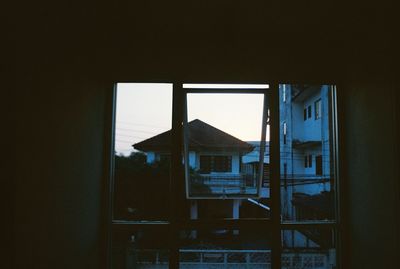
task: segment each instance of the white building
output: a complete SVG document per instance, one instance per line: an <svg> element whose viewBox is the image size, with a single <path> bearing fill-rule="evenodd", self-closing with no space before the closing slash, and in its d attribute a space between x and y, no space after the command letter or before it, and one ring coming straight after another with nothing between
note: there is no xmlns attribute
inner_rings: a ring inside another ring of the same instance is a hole
<svg viewBox="0 0 400 269"><path fill-rule="evenodd" d="M287 85L280 85L280 118L281 194L281 213L283 221L299 221L324 220L333 218L333 189L331 135L330 86L326 85L319 86L303 85ZM311 234L305 235L296 231L283 232L283 241L286 247L301 247L314 246L324 240L324 236L315 237ZM319 242L314 242L311 238Z"/></svg>
<svg viewBox="0 0 400 269"><path fill-rule="evenodd" d="M242 156L249 153L254 149L253 145L236 138L200 120L196 119L187 124L188 130L187 141L188 149L188 153L185 159L188 165L186 178L187 198L191 200L190 218L195 219L203 217L208 214L216 214L222 217L232 218L236 219L239 218L239 209L241 204L241 200L250 197L254 197L258 195L257 188L257 179L253 174L242 172ZM167 158L170 154L171 131L168 131L143 141L134 145L135 149L146 152L148 164ZM213 207L209 207L207 200L211 199ZM209 209L202 210L198 207L205 207Z"/></svg>

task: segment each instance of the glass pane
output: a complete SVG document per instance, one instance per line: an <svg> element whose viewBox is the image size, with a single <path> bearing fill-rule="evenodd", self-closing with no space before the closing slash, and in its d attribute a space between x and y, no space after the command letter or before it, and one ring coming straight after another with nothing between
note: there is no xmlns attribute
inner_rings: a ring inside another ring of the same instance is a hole
<svg viewBox="0 0 400 269"><path fill-rule="evenodd" d="M170 133L172 118L172 84L126 83L118 83L117 88L115 144L114 195L114 220L166 220L168 212L168 194L170 175Z"/></svg>
<svg viewBox="0 0 400 269"><path fill-rule="evenodd" d="M268 197L266 187L262 191L259 187L261 183L260 169L265 168L265 174L268 174L269 156L260 152L261 140L265 144L265 132L262 140L262 129L266 127L266 122L263 126L264 94L197 94L193 93L187 95L187 122L184 126L187 198L198 198L217 199L254 197L252 198ZM264 154L264 158L260 158L260 154Z"/></svg>
<svg viewBox="0 0 400 269"><path fill-rule="evenodd" d="M193 230L181 231L180 264L180 268L271 268L271 241L268 232L262 231L251 231L242 229L238 230L220 229L214 230Z"/></svg>
<svg viewBox="0 0 400 269"><path fill-rule="evenodd" d="M282 232L282 245L283 249L281 259L281 269L287 269L307 268L312 269L331 269L336 268L336 253L334 232L332 230L314 229L307 229L303 230L286 230Z"/></svg>
<svg viewBox="0 0 400 269"><path fill-rule="evenodd" d="M164 269L168 268L169 259L168 240L168 234L167 230L158 228L159 229L144 230L140 230L132 232L122 231L114 231L112 237L112 269L130 269L145 268Z"/></svg>
<svg viewBox="0 0 400 269"><path fill-rule="evenodd" d="M280 87L280 112L280 147L281 165L280 169L281 177L281 213L283 221L322 221L335 219L335 187L333 153L333 132L332 95L333 87L329 85L305 85L283 84Z"/></svg>

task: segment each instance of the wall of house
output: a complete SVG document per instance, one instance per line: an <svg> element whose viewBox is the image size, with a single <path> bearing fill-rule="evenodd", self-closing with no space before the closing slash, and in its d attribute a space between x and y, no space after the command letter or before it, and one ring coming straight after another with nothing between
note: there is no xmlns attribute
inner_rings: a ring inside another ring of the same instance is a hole
<svg viewBox="0 0 400 269"><path fill-rule="evenodd" d="M340 105L346 115L342 117L345 145L343 162L346 166L343 188L347 192L345 220L348 230L345 268L355 269L398 268L399 236L399 206L398 164L399 158L397 139L392 133L396 121L392 118L393 100L389 91L395 87L392 82L390 17L382 2L355 4L329 4L315 1L306 6L302 1L289 7L284 3L275 4L267 1L245 2L236 5L225 1L213 1L212 7L203 1L187 6L173 6L167 1L156 4L150 1L121 1L109 6L81 1L43 5L33 1L25 4L16 23L19 31L14 57L18 68L13 83L17 91L15 113L17 119L15 140L16 166L12 171L15 175L15 209L14 226L5 230L14 232L14 246L7 249L16 268L105 268L105 219L108 154L111 90L115 81L243 81L268 80L313 82L338 81L345 99Z"/></svg>
<svg viewBox="0 0 400 269"><path fill-rule="evenodd" d="M318 91L315 95L311 96L304 100L303 105L303 109L308 109L309 105L311 108L311 116L312 117L308 118L308 111L307 114L307 118L304 122L304 117L303 119L303 123L301 127L299 128L303 128L303 135L300 137L295 137L297 138L301 141L316 141L321 140L321 121L320 119L316 120L315 117L315 101L316 101L322 97L320 91ZM303 113L299 114L303 116Z"/></svg>

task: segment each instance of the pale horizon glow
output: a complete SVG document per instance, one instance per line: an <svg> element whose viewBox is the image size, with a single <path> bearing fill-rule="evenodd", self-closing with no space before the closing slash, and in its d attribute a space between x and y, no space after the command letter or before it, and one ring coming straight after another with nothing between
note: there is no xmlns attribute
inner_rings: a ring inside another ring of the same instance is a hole
<svg viewBox="0 0 400 269"><path fill-rule="evenodd" d="M188 83L184 83L182 88L197 89L269 89L269 84L204 84Z"/></svg>
<svg viewBox="0 0 400 269"><path fill-rule="evenodd" d="M129 155L133 150L132 145L163 132L170 130L172 126L172 83L117 83L117 90L115 132L115 150L118 154Z"/></svg>
<svg viewBox="0 0 400 269"><path fill-rule="evenodd" d="M188 121L199 119L243 141L260 141L261 137L262 118L263 106L263 94L217 94L213 93L209 94L203 93L192 93L187 95Z"/></svg>
<svg viewBox="0 0 400 269"><path fill-rule="evenodd" d="M117 83L117 91L115 129L115 150L117 154L128 155L134 150L132 145L171 129L172 125L172 95L173 83ZM226 94L216 94L205 94L188 94L188 120L199 119L235 137L244 141L259 141L261 138L261 131L263 104L263 94ZM266 140L270 139L268 130Z"/></svg>

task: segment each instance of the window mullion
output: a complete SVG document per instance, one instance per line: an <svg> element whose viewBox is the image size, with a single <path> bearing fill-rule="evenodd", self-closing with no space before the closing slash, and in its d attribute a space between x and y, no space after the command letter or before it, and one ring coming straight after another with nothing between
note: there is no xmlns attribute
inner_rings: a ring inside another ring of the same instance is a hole
<svg viewBox="0 0 400 269"><path fill-rule="evenodd" d="M172 123L171 152L172 152L171 159L170 196L170 229L169 268L174 269L179 268L179 230L177 223L180 204L179 200L181 196L179 193L180 183L184 183L184 168L182 164L183 138L183 125L184 109L183 111L184 103L184 95L181 83L173 83L173 100Z"/></svg>
<svg viewBox="0 0 400 269"><path fill-rule="evenodd" d="M270 94L269 103L271 120L270 118L270 154L271 168L270 172L271 182L270 181L271 203L272 239L272 255L271 257L272 269L281 269L281 227L280 204L280 143L279 108L279 89L277 83L272 83L270 86Z"/></svg>

